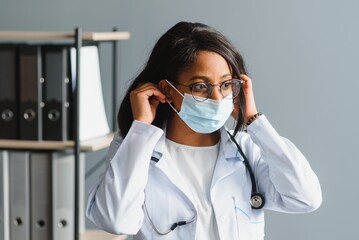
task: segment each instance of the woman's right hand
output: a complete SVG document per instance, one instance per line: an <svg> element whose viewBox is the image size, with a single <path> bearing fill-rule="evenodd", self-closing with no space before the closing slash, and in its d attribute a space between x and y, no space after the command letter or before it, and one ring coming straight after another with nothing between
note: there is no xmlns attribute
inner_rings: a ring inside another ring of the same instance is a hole
<svg viewBox="0 0 359 240"><path fill-rule="evenodd" d="M166 96L158 89L157 85L150 83L146 83L137 87L137 88L130 92L130 97L131 107L133 115L134 120L136 120L150 124L152 123L155 118L156 112L157 107L159 103L166 103Z"/></svg>

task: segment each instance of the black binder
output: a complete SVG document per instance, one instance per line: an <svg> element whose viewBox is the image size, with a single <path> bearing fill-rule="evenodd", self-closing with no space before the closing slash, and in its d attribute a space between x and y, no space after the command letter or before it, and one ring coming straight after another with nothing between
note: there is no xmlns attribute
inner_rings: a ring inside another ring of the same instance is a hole
<svg viewBox="0 0 359 240"><path fill-rule="evenodd" d="M42 140L42 111L41 107L42 103L42 84L43 80L41 75L41 47L36 45L22 45L19 49L19 65L20 103L20 139L27 140Z"/></svg>
<svg viewBox="0 0 359 240"><path fill-rule="evenodd" d="M17 83L16 52L16 45L5 44L0 46L0 139L18 139L18 108L17 99L18 101L17 92Z"/></svg>
<svg viewBox="0 0 359 240"><path fill-rule="evenodd" d="M54 140L63 141L69 139L69 104L68 100L69 92L68 52L68 48L65 46L45 46L43 49L43 56L44 96L43 123L43 140Z"/></svg>

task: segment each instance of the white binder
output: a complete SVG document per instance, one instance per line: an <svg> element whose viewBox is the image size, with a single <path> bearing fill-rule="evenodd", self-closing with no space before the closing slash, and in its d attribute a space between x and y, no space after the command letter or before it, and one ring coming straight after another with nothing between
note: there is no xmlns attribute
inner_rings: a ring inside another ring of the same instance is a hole
<svg viewBox="0 0 359 240"><path fill-rule="evenodd" d="M30 180L29 173L29 152L24 152L10 151L9 155L10 179L9 183L10 195L10 240L30 240L30 188L29 184Z"/></svg>
<svg viewBox="0 0 359 240"><path fill-rule="evenodd" d="M85 46L80 49L80 82L78 87L80 91L79 107L80 113L79 119L80 125L79 123L80 140L82 141L104 136L110 132L109 125L106 116L104 100L102 90L100 68L98 46ZM71 48L71 71L73 84L76 84L76 52L75 48ZM96 114L96 118L92 117L95 112Z"/></svg>
<svg viewBox="0 0 359 240"><path fill-rule="evenodd" d="M52 157L52 193L53 205L52 209L53 217L53 236L52 240L74 240L74 227L75 205L75 161L73 153L55 152ZM83 197L84 195L83 178L84 180L83 172L84 158L84 154L81 154L80 161L80 172L79 176L80 182L80 206L79 213L80 219L79 226L82 233L84 226L84 215L83 211L84 201Z"/></svg>
<svg viewBox="0 0 359 240"><path fill-rule="evenodd" d="M32 152L30 162L30 176L31 182L30 186L31 192L30 191L31 201L31 240L50 240L52 234L51 227L52 229L51 206L51 153L41 152Z"/></svg>
<svg viewBox="0 0 359 240"><path fill-rule="evenodd" d="M5 240L9 240L9 232L10 228L9 223L9 169L8 162L9 164L8 157L9 159L8 151L6 151L2 150L1 152L0 150L0 239Z"/></svg>

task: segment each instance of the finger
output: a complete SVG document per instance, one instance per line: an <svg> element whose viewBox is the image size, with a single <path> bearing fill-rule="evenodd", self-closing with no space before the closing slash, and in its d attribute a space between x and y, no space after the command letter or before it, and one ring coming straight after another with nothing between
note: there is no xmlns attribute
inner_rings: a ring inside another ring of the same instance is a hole
<svg viewBox="0 0 359 240"><path fill-rule="evenodd" d="M150 99L155 99L161 102L161 103L165 103L166 101L166 97L162 92L157 89L153 89L152 96L151 94Z"/></svg>
<svg viewBox="0 0 359 240"><path fill-rule="evenodd" d="M161 91L158 86L158 85L151 83L146 83L142 84L138 85L139 86L135 89L133 90L136 91L142 91L150 89L156 89L160 91Z"/></svg>
<svg viewBox="0 0 359 240"><path fill-rule="evenodd" d="M143 86L139 88L132 91L132 95L144 95L148 98L152 96L156 96L162 99L163 98L165 98L165 96L157 87L151 86Z"/></svg>
<svg viewBox="0 0 359 240"><path fill-rule="evenodd" d="M157 109L157 107L160 101L157 97L152 96L152 97L149 98L150 105L151 105L155 108L153 109Z"/></svg>
<svg viewBox="0 0 359 240"><path fill-rule="evenodd" d="M133 89L133 94L144 94L148 97L147 98L154 96L156 96L162 103L166 102L166 96L161 92L157 86L157 85L151 83L147 83L140 86L134 90Z"/></svg>
<svg viewBox="0 0 359 240"><path fill-rule="evenodd" d="M152 83L148 83L150 82L146 83L141 83L134 89L136 90L140 90L150 87L156 87L158 86Z"/></svg>
<svg viewBox="0 0 359 240"><path fill-rule="evenodd" d="M242 81L243 79L245 85L246 84L250 84L250 86L252 82L251 77L250 79L247 75L241 74L240 77Z"/></svg>
<svg viewBox="0 0 359 240"><path fill-rule="evenodd" d="M250 80L251 80L248 76L244 74L240 74L240 78L245 81Z"/></svg>
<svg viewBox="0 0 359 240"><path fill-rule="evenodd" d="M252 92L252 82L251 78L250 78L246 75L245 74L241 74L240 77L242 81L243 79L243 89L245 94L253 93Z"/></svg>

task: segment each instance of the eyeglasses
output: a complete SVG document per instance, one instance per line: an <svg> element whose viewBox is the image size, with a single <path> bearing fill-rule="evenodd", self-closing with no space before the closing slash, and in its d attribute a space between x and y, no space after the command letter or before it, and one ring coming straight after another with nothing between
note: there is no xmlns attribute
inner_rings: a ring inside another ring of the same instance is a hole
<svg viewBox="0 0 359 240"><path fill-rule="evenodd" d="M187 87L190 89L191 93L195 100L200 101L204 101L211 97L213 90L214 86L219 86L220 92L225 99L233 99L238 96L239 93L242 85L243 84L243 80L237 79L230 79L218 84L214 84L207 82L201 82L187 85L179 83L174 83L174 84Z"/></svg>

